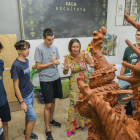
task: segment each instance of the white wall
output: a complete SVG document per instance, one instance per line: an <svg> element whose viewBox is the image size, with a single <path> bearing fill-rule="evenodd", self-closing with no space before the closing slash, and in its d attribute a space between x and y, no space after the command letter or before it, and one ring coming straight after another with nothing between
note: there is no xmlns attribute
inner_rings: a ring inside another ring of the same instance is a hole
<svg viewBox="0 0 140 140"><path fill-rule="evenodd" d="M54 43L57 47L60 55L60 57L59 61L61 62L59 66L58 64L59 74L60 72L60 77L66 77L70 75L70 70L69 72L66 76L65 74L64 76L62 68L63 66L62 62L64 62L64 57L62 56L70 54L69 53L68 48L68 44L71 39L72 38L63 38L61 39L56 39L55 38ZM38 39L40 40L27 40L30 44L31 45L29 57L28 56L29 62L29 67L31 71L33 65L35 64L34 57L36 47L43 42L43 39ZM81 43L81 48L82 50L86 50L86 48L91 41L93 37L86 37L84 38L78 38ZM116 56L105 56L108 62L112 63L110 64L115 64L116 62ZM39 77L38 72L36 75L35 73L33 80L33 84L37 86L39 85Z"/></svg>
<svg viewBox="0 0 140 140"><path fill-rule="evenodd" d="M60 67L64 67L63 66L62 62L64 62L64 57L62 56L70 54L69 53L68 48L68 44L71 39L72 38L63 38L61 39L56 39L55 38L54 43L57 47L60 55L60 59L59 60L61 63L58 67L60 74L61 77L65 77L69 75L70 73L66 75L63 75L62 68ZM36 47L43 42L43 39L39 39L41 40L27 40L30 44L31 45L29 57L28 56L29 62L29 64L30 70L35 63L34 58L34 56ZM92 38L93 37L87 37L85 38L77 38L80 40L81 44L81 49L84 50L85 50L89 43L91 42Z"/></svg>
<svg viewBox="0 0 140 140"><path fill-rule="evenodd" d="M118 37L117 41L116 56L116 64L121 64L125 48L127 47L127 44L125 42L126 39L129 39L134 45L135 43L135 39L136 29L132 26L115 26L116 14L116 10L117 10L116 8L117 0L108 0L108 8L107 23L107 32L110 34L116 34Z"/></svg>
<svg viewBox="0 0 140 140"><path fill-rule="evenodd" d="M0 34L16 34L17 36L17 40L20 40L21 39L20 26L19 17L18 4L17 0L0 0Z"/></svg>
<svg viewBox="0 0 140 140"><path fill-rule="evenodd" d="M64 57L62 56L70 54L69 53L68 48L68 44L71 39L72 38L63 38L61 39L56 39L55 38L54 43L57 47L60 55L60 57L59 61L61 62L59 66L58 67L60 75L60 77L66 77L70 75L70 70L69 72L66 76L65 74L64 76L62 68L63 66L62 62L64 62ZM34 57L36 47L43 42L43 39L39 39L41 40L27 40L30 44L31 45L29 57L28 56L29 62L29 67L31 71L33 65L35 64ZM80 40L81 44L81 49L84 50L85 50L89 43L91 42L92 38L93 37L87 37L85 38L77 38ZM33 80L33 84L37 86L38 84L39 86L39 78L38 74L35 74Z"/></svg>

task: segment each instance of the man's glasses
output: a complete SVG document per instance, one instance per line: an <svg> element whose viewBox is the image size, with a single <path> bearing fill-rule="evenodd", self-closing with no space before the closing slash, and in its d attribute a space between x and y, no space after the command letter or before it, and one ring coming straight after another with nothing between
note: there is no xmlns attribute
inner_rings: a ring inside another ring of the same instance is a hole
<svg viewBox="0 0 140 140"><path fill-rule="evenodd" d="M137 37L140 37L140 34L136 34Z"/></svg>

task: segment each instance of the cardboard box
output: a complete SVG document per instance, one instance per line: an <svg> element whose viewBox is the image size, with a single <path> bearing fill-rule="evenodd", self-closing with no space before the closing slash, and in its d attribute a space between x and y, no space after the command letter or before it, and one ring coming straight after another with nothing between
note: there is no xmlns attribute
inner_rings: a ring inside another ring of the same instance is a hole
<svg viewBox="0 0 140 140"><path fill-rule="evenodd" d="M14 46L14 44L15 44L17 40L16 39L16 34L3 34L1 35L0 36L0 41L4 47L4 48L0 54L0 60L1 58L4 62L4 68L11 68L12 65L15 60L18 56L18 54ZM11 79L11 75L10 70L5 70L3 73L3 80L5 88L7 95L8 102L13 102L18 100L16 99L13 85L13 80Z"/></svg>

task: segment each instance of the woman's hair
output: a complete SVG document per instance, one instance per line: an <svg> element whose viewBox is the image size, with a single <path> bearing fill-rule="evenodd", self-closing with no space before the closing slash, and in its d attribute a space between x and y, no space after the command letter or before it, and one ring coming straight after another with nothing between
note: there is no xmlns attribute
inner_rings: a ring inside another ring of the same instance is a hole
<svg viewBox="0 0 140 140"><path fill-rule="evenodd" d="M0 43L0 50L2 50L4 48L1 42Z"/></svg>
<svg viewBox="0 0 140 140"><path fill-rule="evenodd" d="M81 50L81 44L79 40L77 39L71 39L68 46L68 49L71 54L72 50L72 44L76 42L79 43L80 48Z"/></svg>
<svg viewBox="0 0 140 140"><path fill-rule="evenodd" d="M21 41L17 41L14 46L16 49L17 50L24 50L24 46L28 46L26 47L30 48L30 46L29 42L28 42L24 40L19 40Z"/></svg>

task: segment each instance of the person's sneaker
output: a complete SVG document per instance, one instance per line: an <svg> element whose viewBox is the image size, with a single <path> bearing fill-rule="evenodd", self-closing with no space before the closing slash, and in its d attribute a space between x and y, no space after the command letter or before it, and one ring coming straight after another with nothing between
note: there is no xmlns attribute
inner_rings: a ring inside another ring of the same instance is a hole
<svg viewBox="0 0 140 140"><path fill-rule="evenodd" d="M72 134L72 132L71 131L67 131L67 135L69 138Z"/></svg>
<svg viewBox="0 0 140 140"><path fill-rule="evenodd" d="M46 136L46 140L54 140L52 136L51 131L46 132L45 130Z"/></svg>
<svg viewBox="0 0 140 140"><path fill-rule="evenodd" d="M87 127L86 123L84 126L85 130Z"/></svg>
<svg viewBox="0 0 140 140"><path fill-rule="evenodd" d="M53 118L51 122L50 123L50 124L56 126L61 127L61 125L58 121L57 123Z"/></svg>
<svg viewBox="0 0 140 140"><path fill-rule="evenodd" d="M36 140L38 139L38 136L36 134L32 133L31 135L31 139ZM25 131L24 129L23 136L25 136Z"/></svg>

